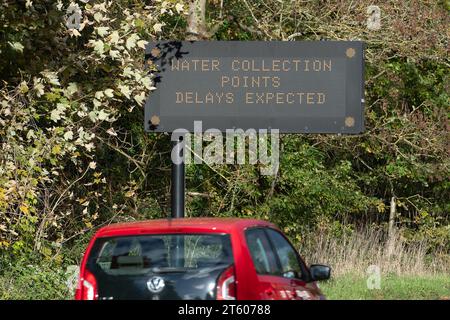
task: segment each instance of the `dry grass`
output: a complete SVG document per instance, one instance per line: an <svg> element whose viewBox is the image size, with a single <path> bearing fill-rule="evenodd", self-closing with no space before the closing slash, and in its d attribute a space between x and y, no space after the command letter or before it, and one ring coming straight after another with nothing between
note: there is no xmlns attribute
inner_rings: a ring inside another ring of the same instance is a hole
<svg viewBox="0 0 450 320"><path fill-rule="evenodd" d="M450 257L448 253L436 252L431 254L427 252L428 245L425 241L408 244L398 230L389 240L383 231L372 229L366 229L361 231L356 231L350 234L338 238L330 234L320 234L313 237L307 237L308 241L304 242L300 251L308 263L323 263L331 266L333 270L333 276L340 276L348 274L361 275L366 274L367 268L371 265L375 265L379 267L382 274L385 274L426 276L441 274L450 273Z"/></svg>

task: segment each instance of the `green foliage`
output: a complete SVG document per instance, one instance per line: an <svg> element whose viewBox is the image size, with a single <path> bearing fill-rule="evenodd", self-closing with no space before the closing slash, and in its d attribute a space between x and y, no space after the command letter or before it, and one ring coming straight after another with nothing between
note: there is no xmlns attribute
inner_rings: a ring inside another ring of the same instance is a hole
<svg viewBox="0 0 450 320"><path fill-rule="evenodd" d="M2 265L3 269L8 271L0 273L0 300L55 300L72 299L74 294L69 288L67 282L69 278L67 273L59 265L45 264L41 263L37 264L27 263L26 260L18 263L6 265Z"/></svg>
<svg viewBox="0 0 450 320"><path fill-rule="evenodd" d="M326 227L321 224L336 218L343 218L349 215L364 212L375 206L377 200L361 193L357 181L353 176L352 165L349 161L345 160L338 162L331 161L321 150L311 146L306 139L294 136L286 136L283 141L284 148L280 166L280 175L277 186L277 191L272 201L267 204L268 218L273 219L289 233L294 239L301 240L302 229L313 226Z"/></svg>
<svg viewBox="0 0 450 320"><path fill-rule="evenodd" d="M0 140L3 146L1 161L0 192L0 248L12 249L15 254L38 251L48 258L66 238L89 231L97 221L104 221L110 218L111 208L120 212L125 209L135 193L135 180L143 178L142 160L132 158L144 149L138 146L130 147L128 131L137 122L142 123L142 106L148 92L153 89L150 74L142 67L145 39L152 37L151 28L157 18L141 6L125 9L120 2L86 4L83 9L83 30L67 29L64 23L65 5L36 0L30 7L18 2L13 5L2 4L2 19L8 27L1 32L3 37L18 37L24 42L23 48L15 44L15 53L1 49L2 60L9 61L0 72L4 81L0 96ZM140 169L139 174L130 174L127 168L129 159ZM123 192L113 192L114 183L121 183ZM22 12L27 24L16 17ZM50 50L52 45L57 48L47 53L42 50ZM120 180L108 179L117 175ZM115 164L110 170L108 162ZM49 15L41 17L44 10ZM27 54L26 61L21 55ZM132 11L140 8L140 13Z"/></svg>
<svg viewBox="0 0 450 320"><path fill-rule="evenodd" d="M146 41L158 39L185 39L189 5L187 1L172 0L151 2L118 0L109 2L99 0L80 5L83 14L81 30L68 29L65 23L66 10L71 1L58 2L35 0L29 5L24 1L8 1L0 4L0 142L0 250L12 261L37 255L46 263L78 263L89 237L97 227L113 222L164 217L170 213L170 140L168 135L146 134L143 130L143 102L153 89L151 71L144 64L143 48ZM233 216L263 218L278 223L298 244L304 240L305 230L326 231L338 236L350 232L350 225L374 223L383 228L388 220L391 196L396 198L398 216L395 224L405 231L403 236L412 242L427 239L431 250L450 250L449 133L449 74L446 2L409 1L404 3L384 2L380 5L383 14L382 27L378 32L366 29L366 8L373 2L365 0L345 4L332 2L267 0L263 1L208 0L206 20L209 26L218 25L213 40L341 40L358 38L366 42L366 132L358 136L314 135L286 135L282 137L280 169L276 177L261 175L258 167L249 165L225 165L210 167L204 164L187 166L187 216ZM37 269L21 269L24 283L15 283L22 289L58 268L42 266ZM27 296L23 291L12 293L10 287L1 290L11 297ZM46 285L59 287L59 279Z"/></svg>

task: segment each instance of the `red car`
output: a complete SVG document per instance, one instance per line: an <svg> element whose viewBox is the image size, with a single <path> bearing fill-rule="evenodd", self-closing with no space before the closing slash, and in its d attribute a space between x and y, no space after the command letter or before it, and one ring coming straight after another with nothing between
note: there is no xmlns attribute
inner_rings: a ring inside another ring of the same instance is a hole
<svg viewBox="0 0 450 320"><path fill-rule="evenodd" d="M322 265L313 265L308 268L298 253L281 231L272 223L251 219L225 218L188 218L186 219L172 219L116 224L101 228L90 241L81 265L80 276L75 298L79 300L146 299L160 299L253 300L276 299L286 300L293 299L325 299L315 281L330 278L330 267Z"/></svg>

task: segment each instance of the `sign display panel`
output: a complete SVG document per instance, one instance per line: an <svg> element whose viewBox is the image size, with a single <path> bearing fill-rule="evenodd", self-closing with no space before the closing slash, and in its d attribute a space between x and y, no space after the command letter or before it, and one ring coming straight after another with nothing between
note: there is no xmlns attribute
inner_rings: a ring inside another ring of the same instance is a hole
<svg viewBox="0 0 450 320"><path fill-rule="evenodd" d="M146 51L147 65L151 68L156 89L150 95L145 104L145 130L151 132L172 132L177 129L185 129L194 132L194 121L202 121L202 130L214 128L224 131L228 129L277 129L282 133L333 133L354 134L361 133L364 129L364 43L357 41L294 41L290 42L274 41L161 41L148 43Z"/></svg>

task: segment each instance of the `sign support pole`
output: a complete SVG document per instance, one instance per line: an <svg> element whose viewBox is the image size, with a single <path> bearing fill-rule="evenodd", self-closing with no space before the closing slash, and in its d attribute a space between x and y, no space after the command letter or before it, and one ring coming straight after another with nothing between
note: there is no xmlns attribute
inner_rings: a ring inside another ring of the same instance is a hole
<svg viewBox="0 0 450 320"><path fill-rule="evenodd" d="M173 152L180 158L181 162L177 164L172 161L171 174L171 214L172 218L184 218L185 204L185 167L183 150L182 146L183 136L179 136L177 141L173 141Z"/></svg>
<svg viewBox="0 0 450 320"><path fill-rule="evenodd" d="M172 142L172 157L174 157L175 156L178 163L175 163L174 159L172 158L171 176L171 218L184 218L185 214L185 171L184 152L182 147L184 138L181 134L177 140ZM178 267L184 267L184 237L178 235L174 240L172 244L174 251L173 260L173 266Z"/></svg>

